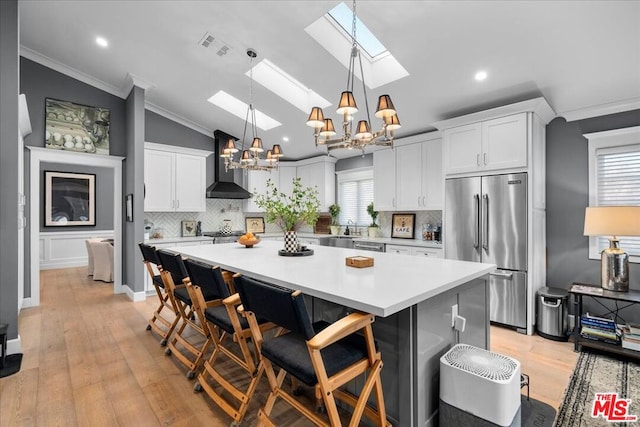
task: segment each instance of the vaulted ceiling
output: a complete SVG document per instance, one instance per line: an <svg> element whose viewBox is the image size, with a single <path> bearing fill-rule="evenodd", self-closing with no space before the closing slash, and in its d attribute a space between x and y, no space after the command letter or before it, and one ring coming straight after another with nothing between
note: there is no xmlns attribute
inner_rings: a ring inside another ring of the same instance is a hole
<svg viewBox="0 0 640 427"><path fill-rule="evenodd" d="M543 95L559 116L604 105L613 111L621 105L640 105L640 1L358 1L357 14L408 72L409 76L369 91L370 109L374 109L378 94L391 94L403 126L397 133L401 136L433 130L432 122ZM249 60L245 52L250 47L258 51L257 61L266 58L334 104L325 109L325 115L339 121L334 111L347 77L347 70L304 30L339 2L333 1L42 1L20 1L20 39L23 55L54 66L121 96L126 96L128 74L148 86L146 98L150 109L175 118L207 134L218 128L240 137L245 122L206 101L220 89L248 103L249 99ZM314 146L311 129L304 124L308 115L258 84L254 84L254 105L283 124L260 134L266 145L281 143L288 159L299 159L326 152ZM217 39L208 49L197 44L207 31ZM95 44L96 36L106 37L110 45L103 50ZM488 78L480 83L473 78L479 69L486 70ZM216 52L225 44L229 51L220 57ZM358 154L333 152L340 158ZM356 98L363 109L362 95L356 92Z"/></svg>

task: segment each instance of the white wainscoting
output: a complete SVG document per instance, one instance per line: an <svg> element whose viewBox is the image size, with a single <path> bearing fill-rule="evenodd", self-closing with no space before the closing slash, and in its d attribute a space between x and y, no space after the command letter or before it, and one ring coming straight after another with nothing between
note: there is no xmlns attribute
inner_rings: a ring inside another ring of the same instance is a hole
<svg viewBox="0 0 640 427"><path fill-rule="evenodd" d="M56 269L82 266L86 266L88 262L88 257L85 243L86 239L95 238L113 239L114 235L114 230L101 230L97 231L47 232L41 232L39 241L40 255L40 270Z"/></svg>

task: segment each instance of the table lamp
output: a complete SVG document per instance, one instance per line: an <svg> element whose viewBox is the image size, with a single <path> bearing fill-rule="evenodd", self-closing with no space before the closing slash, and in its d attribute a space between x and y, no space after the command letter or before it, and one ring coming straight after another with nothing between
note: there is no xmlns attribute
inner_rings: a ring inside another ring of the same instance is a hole
<svg viewBox="0 0 640 427"><path fill-rule="evenodd" d="M584 236L610 236L610 246L601 252L601 287L607 290L625 292L629 290L629 277L628 254L620 248L617 236L640 236L640 206L601 206L597 207L587 207L585 213Z"/></svg>

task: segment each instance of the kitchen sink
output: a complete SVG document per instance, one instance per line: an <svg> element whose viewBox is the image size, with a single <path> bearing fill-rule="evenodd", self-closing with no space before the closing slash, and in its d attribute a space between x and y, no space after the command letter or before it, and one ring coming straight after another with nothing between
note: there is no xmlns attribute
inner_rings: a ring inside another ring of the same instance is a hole
<svg viewBox="0 0 640 427"><path fill-rule="evenodd" d="M326 240L326 245L328 246L346 248L353 248L353 236L333 235Z"/></svg>

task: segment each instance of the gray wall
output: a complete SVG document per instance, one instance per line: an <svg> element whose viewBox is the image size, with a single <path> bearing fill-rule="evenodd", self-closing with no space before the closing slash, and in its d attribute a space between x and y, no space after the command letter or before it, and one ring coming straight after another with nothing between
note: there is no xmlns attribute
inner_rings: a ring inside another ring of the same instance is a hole
<svg viewBox="0 0 640 427"><path fill-rule="evenodd" d="M0 77L0 243L0 323L9 324L8 340L17 338L18 314L18 253L15 248L18 237L18 191L20 167L17 161L19 136L18 129L18 102L19 68L18 55L19 35L18 2L14 0L0 1L0 62L2 69Z"/></svg>
<svg viewBox="0 0 640 427"><path fill-rule="evenodd" d="M45 187L44 180L44 171L50 171L80 173L92 174L96 174L96 190L95 194L96 218L96 226L44 227L44 210L45 206L43 193L40 199L40 216L41 220L40 229L41 232L62 231L81 231L104 230L112 230L114 226L113 209L113 195L114 191L113 178L114 173L113 169L105 168L99 168L79 165L75 165L41 162L40 177L41 182L40 187L44 191Z"/></svg>
<svg viewBox="0 0 640 427"><path fill-rule="evenodd" d="M588 255L588 237L583 236L584 212L589 203L588 174L588 142L583 134L635 126L640 125L640 110L576 121L567 123L563 118L556 118L546 128L546 170L547 254L547 285L568 289L573 282L578 282L600 284L600 260L589 260ZM630 288L640 290L640 264L630 264ZM637 309L623 312L625 319L639 321L640 315ZM585 301L586 309L598 314L602 312L601 307L589 301Z"/></svg>
<svg viewBox="0 0 640 427"><path fill-rule="evenodd" d="M342 159L340 159L336 162L335 169L336 172L359 168L368 167L373 167L373 153L368 153L363 156L359 156Z"/></svg>
<svg viewBox="0 0 640 427"><path fill-rule="evenodd" d="M213 136L208 136L180 124L164 117L149 110L145 110L145 141L156 143L210 151L214 152L214 140ZM212 155L207 158L206 165L206 181L208 185L214 182L214 166L215 162Z"/></svg>

